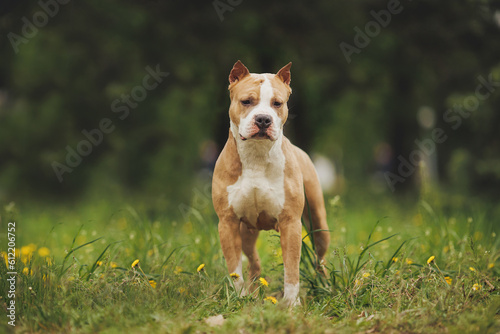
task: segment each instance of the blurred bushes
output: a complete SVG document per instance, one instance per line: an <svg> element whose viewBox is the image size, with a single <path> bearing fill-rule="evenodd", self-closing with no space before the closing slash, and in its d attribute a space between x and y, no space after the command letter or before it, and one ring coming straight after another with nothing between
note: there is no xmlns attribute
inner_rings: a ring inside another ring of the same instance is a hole
<svg viewBox="0 0 500 334"><path fill-rule="evenodd" d="M227 75L234 62L239 58L254 72L273 72L292 60L292 94L287 132L300 147L322 153L335 161L351 187L364 186L374 172L397 171L398 155L406 157L415 147L414 141L425 133L418 125L416 113L423 106L429 106L437 113L435 127L446 128L449 139L437 148L439 181L463 191L499 196L500 176L497 162L500 150L499 126L500 86L494 91L457 130L451 130L442 117L454 97L473 95L479 75L500 81L500 45L497 3L485 1L432 1L402 2L403 9L348 63L339 47L340 42L354 44L355 27L364 28L373 18L369 11L386 9L388 4L369 1L343 2L319 1L313 5L296 0L282 3L258 1L244 2L224 14L221 22L211 2L93 1L72 2L60 7L59 12L15 53L7 37L10 32L21 34L24 16L29 19L41 9L37 3L21 4L5 9L1 18L0 61L0 201L23 196L66 198L86 194L142 193L176 203L187 200L192 194L196 174L204 165L200 158L201 148L208 140L215 139L220 149L227 137L228 117ZM53 160L65 164L67 144L74 149L84 138L81 130L97 129L102 118L109 118L115 127L71 173L65 173L61 184L52 169ZM112 102L142 84L146 66L155 67L171 74L122 120L112 110ZM382 144L390 146L391 159L384 167L376 164L375 150ZM396 192L414 188L413 178L397 186Z"/></svg>

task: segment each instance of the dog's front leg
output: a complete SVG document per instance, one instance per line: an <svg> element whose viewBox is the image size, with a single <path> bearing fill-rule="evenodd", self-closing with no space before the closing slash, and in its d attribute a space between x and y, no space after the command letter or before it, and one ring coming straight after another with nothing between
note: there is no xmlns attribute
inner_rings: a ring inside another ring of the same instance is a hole
<svg viewBox="0 0 500 334"><path fill-rule="evenodd" d="M235 273L240 276L234 280L234 285L238 294L245 295L245 291L243 290L244 284L242 269L242 245L240 233L240 222L236 220L230 220L220 219L218 227L221 245L224 257L225 258L229 274Z"/></svg>
<svg viewBox="0 0 500 334"><path fill-rule="evenodd" d="M279 226L284 268L284 295L283 302L288 306L293 306L300 305L300 300L298 299L299 287L299 271L301 251L301 225L300 218L294 219L291 218L279 223Z"/></svg>

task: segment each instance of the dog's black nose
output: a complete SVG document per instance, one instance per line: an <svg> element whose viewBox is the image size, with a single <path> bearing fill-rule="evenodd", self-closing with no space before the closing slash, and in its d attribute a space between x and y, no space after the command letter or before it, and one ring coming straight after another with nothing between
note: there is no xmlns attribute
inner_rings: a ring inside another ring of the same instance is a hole
<svg viewBox="0 0 500 334"><path fill-rule="evenodd" d="M268 128L271 124L272 123L272 119L271 116L264 114L259 114L255 116L255 123L260 129L264 129Z"/></svg>

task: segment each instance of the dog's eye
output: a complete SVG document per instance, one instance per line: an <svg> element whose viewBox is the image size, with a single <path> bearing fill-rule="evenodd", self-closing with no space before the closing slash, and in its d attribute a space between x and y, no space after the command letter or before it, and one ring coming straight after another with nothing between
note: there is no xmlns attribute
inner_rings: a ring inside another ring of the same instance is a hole
<svg viewBox="0 0 500 334"><path fill-rule="evenodd" d="M276 100L273 104L274 107L278 108L282 106L282 103L277 101Z"/></svg>
<svg viewBox="0 0 500 334"><path fill-rule="evenodd" d="M241 104L245 106L249 106L251 103L252 102L248 99L244 100L243 101L242 99Z"/></svg>

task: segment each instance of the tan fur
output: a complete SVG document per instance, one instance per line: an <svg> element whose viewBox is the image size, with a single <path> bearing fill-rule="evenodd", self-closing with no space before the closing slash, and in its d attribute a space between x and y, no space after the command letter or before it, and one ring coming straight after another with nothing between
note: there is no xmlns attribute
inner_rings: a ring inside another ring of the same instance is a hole
<svg viewBox="0 0 500 334"><path fill-rule="evenodd" d="M304 189L311 211L313 230L327 230L326 213L322 192L315 169L307 154L292 144L284 135L280 146L285 157L284 180L285 200L283 208L278 217L271 217L265 211L256 213L258 217L255 226L244 217L239 218L228 204L228 186L234 185L242 173L242 165L234 136L230 130L227 142L218 159L214 170L212 194L214 207L219 218L219 233L223 253L226 260L229 273L235 272L240 263L242 250L248 258L250 279L253 280L259 277L261 270L260 260L255 246L259 230L275 229L280 232L280 236L285 272L285 284L298 285L301 247L301 216L309 217L305 210ZM251 75L244 65L238 61L229 75L231 104L229 112L231 121L238 126L240 119L248 115L248 108L242 106L241 100L249 99L255 104L259 102L260 86L265 78L270 79L273 89L273 101L283 102L282 106L275 111L284 124L288 115L287 101L291 92L289 71L291 63L282 68L276 75ZM322 263L330 241L329 232L317 232L313 234L318 255L318 265ZM288 300L291 306L295 301Z"/></svg>

